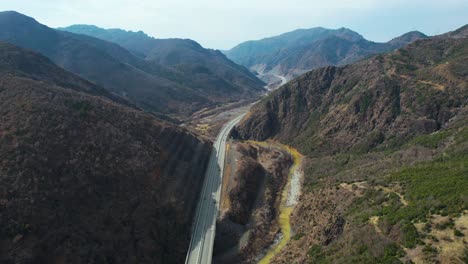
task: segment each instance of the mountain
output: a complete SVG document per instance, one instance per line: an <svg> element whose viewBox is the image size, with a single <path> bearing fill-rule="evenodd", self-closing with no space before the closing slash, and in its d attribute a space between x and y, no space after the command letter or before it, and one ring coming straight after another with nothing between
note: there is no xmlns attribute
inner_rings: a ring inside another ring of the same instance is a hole
<svg viewBox="0 0 468 264"><path fill-rule="evenodd" d="M381 54L354 64L339 67L331 66L315 69L289 82L252 107L244 120L239 124L234 133L240 139L279 141L296 148L305 155L303 193L291 217L292 228L296 235L271 263L405 263L422 261L429 263L462 263L465 255L463 237L467 235L466 224L468 204L466 198L468 167L468 26L450 33L414 42L391 53Z"/></svg>
<svg viewBox="0 0 468 264"><path fill-rule="evenodd" d="M217 89L236 89L229 86L239 87L243 91L247 90L260 91L259 87L265 85L259 80L243 66L238 65L230 60L218 50L205 49L198 43L189 39L156 39L147 35L141 31L137 32L126 31L119 29L104 29L91 25L73 25L68 27L59 29L78 34L82 34L94 37L115 43L131 51L136 55L141 57L148 61L169 67L181 73L186 76L193 76L193 80L197 80L197 74L209 74L214 80L203 80Z"/></svg>
<svg viewBox="0 0 468 264"><path fill-rule="evenodd" d="M12 11L0 12L0 40L39 52L48 57L56 64L97 84L116 94L127 97L138 106L147 110L177 116L186 116L195 111L221 103L253 98L262 92L263 83L251 75L246 74L246 70L240 72L230 65L218 64L217 66L227 73L228 77L219 76L208 69L198 65L188 63L184 71L146 60L113 43L84 35L51 29L26 16ZM185 56L175 52L174 56Z"/></svg>
<svg viewBox="0 0 468 264"><path fill-rule="evenodd" d="M0 223L0 263L183 263L190 238L190 228L211 147L208 142L181 128L157 119L101 88L62 69L40 54L0 42Z"/></svg>
<svg viewBox="0 0 468 264"><path fill-rule="evenodd" d="M370 56L374 54L390 51L403 46L419 38L426 38L425 35L419 32L412 32L404 35L387 43L377 43L369 41L357 33L347 28L333 29L318 28L300 29L277 36L255 41L248 41L240 44L225 53L230 59L262 75L276 75L285 76L289 79L316 68L324 66L339 65L343 65L351 63Z"/></svg>
<svg viewBox="0 0 468 264"><path fill-rule="evenodd" d="M428 37L424 34L418 31L411 31L391 40L388 42L387 43L395 47L402 47L417 40L426 38Z"/></svg>
<svg viewBox="0 0 468 264"><path fill-rule="evenodd" d="M127 31L120 29L105 29L92 25L72 25L68 27L58 28L57 29L77 34L81 34L90 36L111 42L115 43L125 48L135 54L141 57L144 57L154 49L154 43L156 39L148 35L142 31L135 32L131 31Z"/></svg>

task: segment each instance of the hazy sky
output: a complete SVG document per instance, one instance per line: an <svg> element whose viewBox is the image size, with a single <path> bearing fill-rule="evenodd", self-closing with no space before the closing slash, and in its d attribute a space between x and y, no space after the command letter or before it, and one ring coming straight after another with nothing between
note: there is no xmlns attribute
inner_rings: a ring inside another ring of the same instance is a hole
<svg viewBox="0 0 468 264"><path fill-rule="evenodd" d="M368 39L375 41L386 41L407 31L418 30L430 35L438 34L458 28L468 22L468 0L280 0L199 0L195 1L181 0L75 0L0 0L0 10L14 10L33 17L40 22L51 27L67 26L73 24L93 24L106 28L120 28L128 30L142 30L157 38L177 37L194 39L206 47L220 49L228 49L243 41L276 35L299 28L308 28L320 26L330 28L347 27L356 31Z"/></svg>

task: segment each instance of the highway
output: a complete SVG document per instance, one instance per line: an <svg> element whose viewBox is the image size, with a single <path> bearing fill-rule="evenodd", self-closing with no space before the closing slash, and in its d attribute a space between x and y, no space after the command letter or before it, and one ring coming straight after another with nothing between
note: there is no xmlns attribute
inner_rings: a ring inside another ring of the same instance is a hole
<svg viewBox="0 0 468 264"><path fill-rule="evenodd" d="M233 127L243 118L244 114L233 119L224 125L217 137L214 143L201 193L197 207L192 230L192 235L185 262L187 264L211 264L212 258L215 234L216 226L216 221L218 214L221 196L222 179L223 175L226 147L226 141Z"/></svg>

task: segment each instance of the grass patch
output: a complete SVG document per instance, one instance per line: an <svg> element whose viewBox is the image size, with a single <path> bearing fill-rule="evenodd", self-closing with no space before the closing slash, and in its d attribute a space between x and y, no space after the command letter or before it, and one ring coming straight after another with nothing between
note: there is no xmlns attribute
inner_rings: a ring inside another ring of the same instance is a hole
<svg viewBox="0 0 468 264"><path fill-rule="evenodd" d="M410 141L409 144L414 145L418 145L429 148L434 149L438 147L440 143L449 137L453 133L450 131L441 131L435 133L417 136Z"/></svg>

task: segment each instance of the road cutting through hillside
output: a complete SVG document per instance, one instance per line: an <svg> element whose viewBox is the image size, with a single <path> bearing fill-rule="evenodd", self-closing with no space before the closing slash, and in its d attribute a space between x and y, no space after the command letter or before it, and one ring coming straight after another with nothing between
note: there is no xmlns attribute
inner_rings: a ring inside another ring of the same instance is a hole
<svg viewBox="0 0 468 264"><path fill-rule="evenodd" d="M224 164L226 148L226 141L233 127L243 118L244 113L228 122L221 130L214 143L203 186L195 216L191 239L185 262L187 264L210 264L212 260L215 232L216 234L216 220L218 215L221 195L221 187L224 170Z"/></svg>

